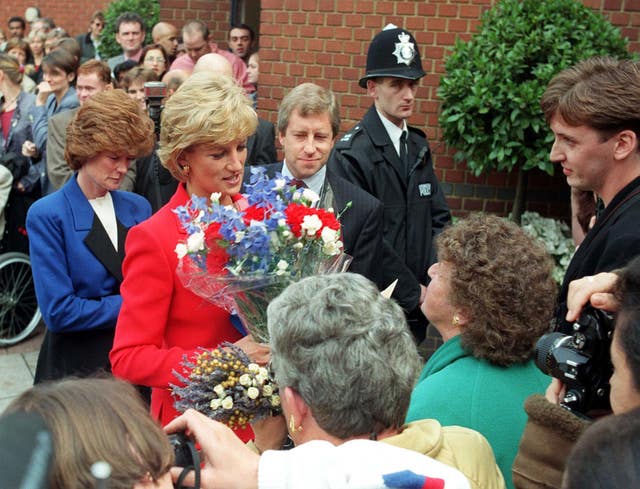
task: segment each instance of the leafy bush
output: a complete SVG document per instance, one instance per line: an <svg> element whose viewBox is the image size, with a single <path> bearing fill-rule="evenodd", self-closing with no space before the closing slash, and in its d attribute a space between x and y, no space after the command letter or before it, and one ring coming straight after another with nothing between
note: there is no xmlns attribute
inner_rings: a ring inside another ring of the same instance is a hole
<svg viewBox="0 0 640 489"><path fill-rule="evenodd" d="M554 139L546 124L538 102L553 75L583 59L597 55L609 55L619 58L628 58L627 41L621 37L619 31L602 16L574 0L502 0L483 15L480 31L468 42L457 41L445 64L446 74L442 77L438 93L442 103L440 121L445 142L457 150L456 160L466 160L469 168L477 175L492 170L510 170L517 165L523 165L523 169L539 168L552 175L554 169L547 156Z"/></svg>
<svg viewBox="0 0 640 489"><path fill-rule="evenodd" d="M522 215L521 225L525 232L538 239L544 244L547 251L555 260L556 266L553 272L553 276L557 283L561 284L563 280L566 270L575 250L575 246L571 237L571 233L568 226L565 222L543 217L536 212L524 212Z"/></svg>
<svg viewBox="0 0 640 489"><path fill-rule="evenodd" d="M100 55L104 60L122 53L122 49L115 39L115 23L117 18L122 14L128 12L133 12L138 14L144 19L146 31L145 44L151 43L151 28L158 22L160 9L158 0L117 0L109 3L105 11L105 27L101 34L99 50Z"/></svg>

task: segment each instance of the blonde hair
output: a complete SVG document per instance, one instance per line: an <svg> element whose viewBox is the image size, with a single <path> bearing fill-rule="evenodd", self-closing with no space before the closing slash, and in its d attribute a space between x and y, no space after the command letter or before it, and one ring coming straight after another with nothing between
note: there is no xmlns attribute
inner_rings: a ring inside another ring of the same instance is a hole
<svg viewBox="0 0 640 489"><path fill-rule="evenodd" d="M257 115L243 89L231 77L205 72L201 72L191 75L168 100L162 114L160 140L158 155L162 163L177 180L184 182L186 177L180 170L178 161L183 152L199 144L224 145L247 138L255 132L258 122Z"/></svg>
<svg viewBox="0 0 640 489"><path fill-rule="evenodd" d="M0 69L8 78L12 83L16 85L20 85L23 78L23 74L20 70L20 66L17 60L11 56L5 53L0 52Z"/></svg>
<svg viewBox="0 0 640 489"><path fill-rule="evenodd" d="M76 115L68 127L65 151L65 158L68 164L73 170L77 170L84 165L86 161L102 152L126 153L132 159L150 154L154 145L154 124L136 101L132 99L121 89L103 91L90 98L81 106Z"/></svg>
<svg viewBox="0 0 640 489"><path fill-rule="evenodd" d="M18 412L37 413L43 418L52 435L54 448L54 460L49 476L49 489L78 489L92 487L95 482L90 470L92 463L102 460L110 464L113 470L109 482L109 489L130 489L137 483L150 476L154 480L160 479L172 466L174 457L166 435L151 417L134 387L122 381L111 378L96 378L78 379L68 378L61 381L38 384L25 392L11 403L6 412Z"/></svg>

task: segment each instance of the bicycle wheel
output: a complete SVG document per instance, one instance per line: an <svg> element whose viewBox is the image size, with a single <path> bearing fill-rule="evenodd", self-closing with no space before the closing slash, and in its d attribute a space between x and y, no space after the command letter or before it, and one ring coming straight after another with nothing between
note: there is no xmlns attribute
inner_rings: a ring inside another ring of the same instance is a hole
<svg viewBox="0 0 640 489"><path fill-rule="evenodd" d="M36 327L41 319L41 315L37 302L29 257L21 253L12 252L0 255L0 345L11 345L19 342L26 338Z"/></svg>

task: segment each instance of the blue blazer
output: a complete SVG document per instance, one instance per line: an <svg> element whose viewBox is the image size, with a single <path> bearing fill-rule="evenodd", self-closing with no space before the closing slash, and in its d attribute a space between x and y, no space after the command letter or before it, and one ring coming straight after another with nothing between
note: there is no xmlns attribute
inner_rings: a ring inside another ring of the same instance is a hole
<svg viewBox="0 0 640 489"><path fill-rule="evenodd" d="M111 192L118 229L118 252L113 246L104 228L80 188L75 174L61 189L35 202L28 211L26 225L29 236L32 268L37 298L47 329L38 358L34 383L62 378L68 375L86 375L101 370L110 370L108 354L113 344L115 326L122 302L119 289L122 278L122 264L126 234L129 228L147 219L151 214L150 204L142 197L132 193L117 191Z"/></svg>

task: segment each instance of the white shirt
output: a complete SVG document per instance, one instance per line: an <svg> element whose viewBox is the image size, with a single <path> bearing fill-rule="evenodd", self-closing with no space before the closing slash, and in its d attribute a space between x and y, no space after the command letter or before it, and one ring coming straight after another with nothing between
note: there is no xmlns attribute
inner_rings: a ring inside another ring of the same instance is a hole
<svg viewBox="0 0 640 489"><path fill-rule="evenodd" d="M104 196L88 200L106 231L116 251L118 250L118 239L116 217L111 195L108 191Z"/></svg>
<svg viewBox="0 0 640 489"><path fill-rule="evenodd" d="M400 155L400 138L403 131L407 131L407 127L406 120L403 120L403 127L401 128L396 125L390 121L376 108L376 110L381 120L384 127L387 132L399 157Z"/></svg>
<svg viewBox="0 0 640 489"><path fill-rule="evenodd" d="M313 190L316 194L320 196L322 191L322 188L324 184L326 173L326 165L324 165L320 170L310 177L305 179L302 179L309 189ZM285 161L283 161L282 175L292 179L297 178L292 175Z"/></svg>

